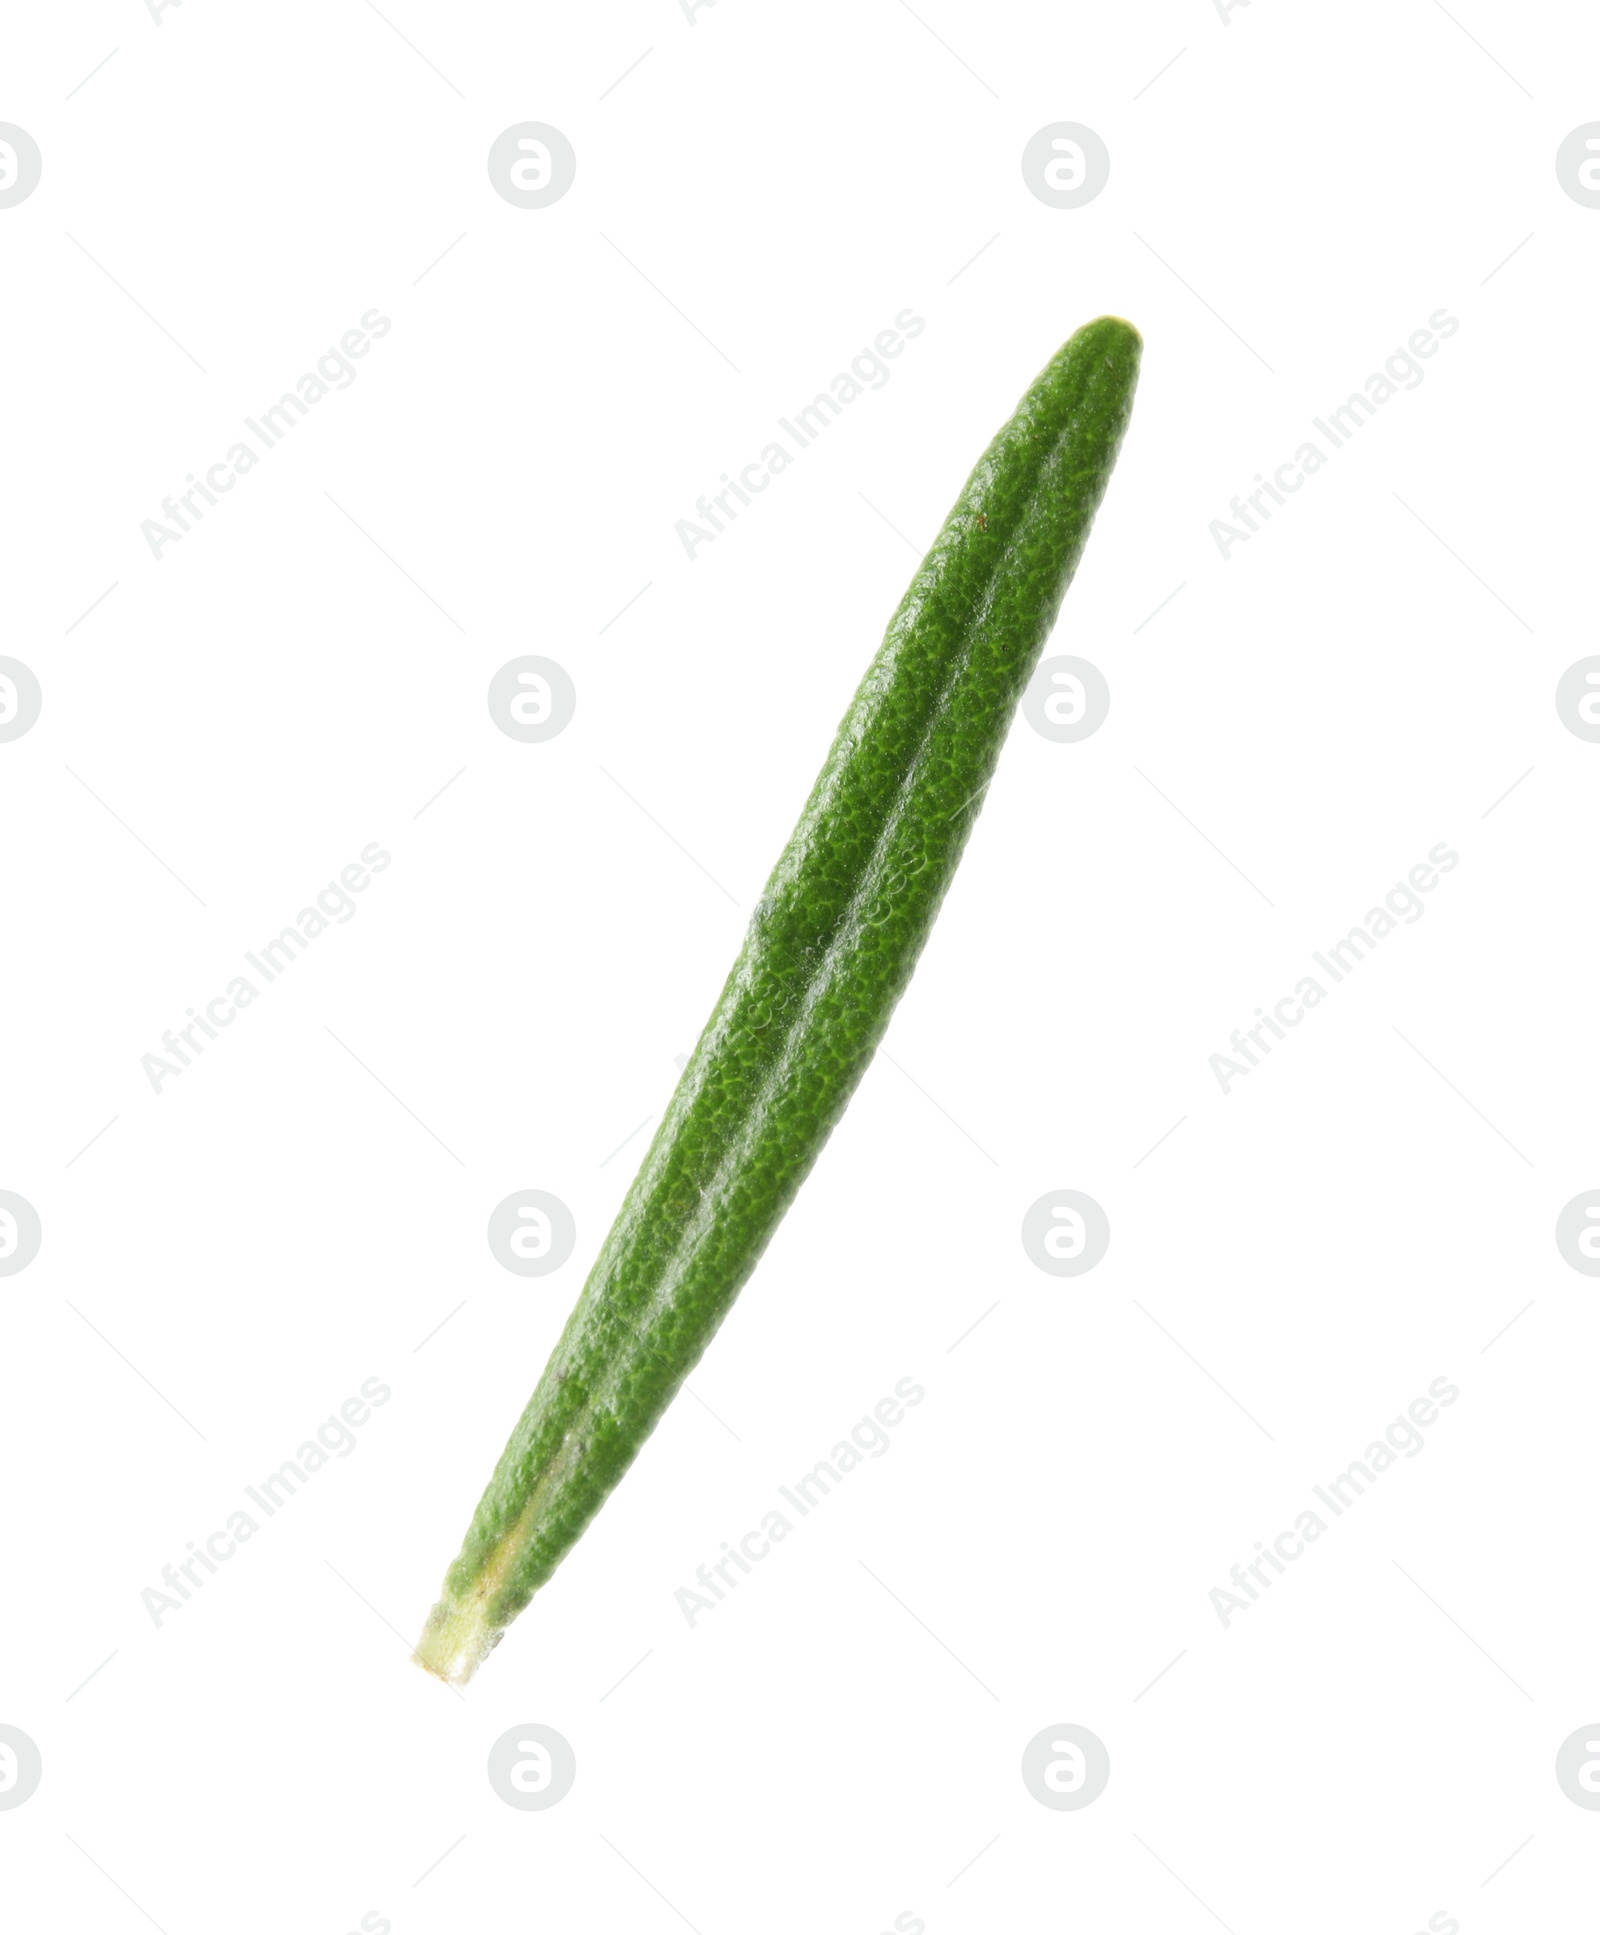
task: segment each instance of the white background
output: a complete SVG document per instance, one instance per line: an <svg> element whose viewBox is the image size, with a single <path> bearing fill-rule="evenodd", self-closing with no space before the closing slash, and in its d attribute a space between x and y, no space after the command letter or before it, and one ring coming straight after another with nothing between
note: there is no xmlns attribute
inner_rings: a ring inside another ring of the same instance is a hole
<svg viewBox="0 0 1600 1935"><path fill-rule="evenodd" d="M1560 1206L1596 1185L1593 871L1600 751L1562 728L1555 680L1592 650L1595 212L1561 192L1557 143L1599 113L1600 29L1577 9L1439 4L1103 8L629 3L557 12L351 0L261 8L98 0L12 12L0 37L0 113L39 142L42 185L0 218L5 305L7 652L41 680L40 723L2 747L9 1017L0 1181L40 1210L43 1249L0 1287L5 1586L0 1718L39 1744L43 1784L0 1822L9 1924L44 1931L460 1930L800 1931L1181 1930L1512 1930L1579 1925L1600 1824L1557 1787L1555 1749L1600 1712L1593 1625L1597 1287L1556 1252ZM1148 345L1132 432L1054 642L1106 674L1110 720L1077 746L1017 726L940 924L879 1060L722 1335L611 1503L462 1699L416 1671L407 1650L737 947L745 918L910 569L990 434L1061 339L1104 310L1135 319ZM692 1631L673 1595L904 1376L928 1392L891 1441ZM892 371L692 563L673 526L907 306L927 322ZM374 840L393 865L195 1066L154 1093L139 1061ZM139 525L375 306L394 326L335 392L158 563ZM1268 1061L1224 1095L1207 1063L1441 840L1461 864ZM1462 1393L1400 1465L1226 1629L1207 1597L1439 1376ZM140 1597L371 1376L393 1389L356 1443L158 1627ZM1224 561L1207 529L1440 307L1460 330L1288 506ZM1082 210L1044 207L1020 175L1024 141L1056 120L1088 123L1110 148L1110 186ZM515 1278L488 1251L489 1210L529 1186L572 1206L579 1246L556 1276ZM568 668L579 709L559 739L520 746L488 716L490 675L528 651ZM1050 1278L1021 1249L1027 1205L1069 1186L1106 1206L1111 1251L1090 1276ZM1083 1812L1046 1811L1019 1778L1025 1742L1067 1720L1107 1743L1110 1786ZM573 1743L578 1782L549 1812L508 1809L484 1775L490 1743L532 1721ZM489 143L530 118L563 129L579 157L571 194L528 212L492 192Z"/></svg>

